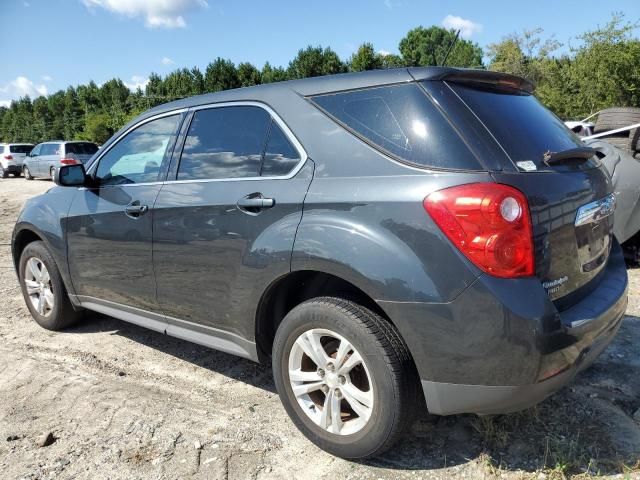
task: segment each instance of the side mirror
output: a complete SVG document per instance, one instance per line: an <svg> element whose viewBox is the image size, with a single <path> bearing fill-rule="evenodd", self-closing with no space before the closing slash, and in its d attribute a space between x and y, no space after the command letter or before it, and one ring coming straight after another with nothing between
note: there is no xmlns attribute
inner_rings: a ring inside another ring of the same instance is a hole
<svg viewBox="0 0 640 480"><path fill-rule="evenodd" d="M59 167L55 172L54 181L56 185L63 186L81 186L85 185L87 178L84 166L83 164L76 164L72 165L67 165Z"/></svg>

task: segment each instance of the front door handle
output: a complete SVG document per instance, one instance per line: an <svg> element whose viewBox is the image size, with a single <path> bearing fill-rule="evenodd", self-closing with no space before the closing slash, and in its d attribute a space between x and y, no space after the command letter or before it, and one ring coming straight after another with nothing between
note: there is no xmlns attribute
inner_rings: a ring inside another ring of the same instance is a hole
<svg viewBox="0 0 640 480"><path fill-rule="evenodd" d="M137 218L140 216L145 214L148 210L148 205L140 205L138 201L135 201L125 207L125 214L132 218Z"/></svg>
<svg viewBox="0 0 640 480"><path fill-rule="evenodd" d="M237 205L244 208L269 208L274 207L275 203L274 199L270 198L243 198L238 201Z"/></svg>

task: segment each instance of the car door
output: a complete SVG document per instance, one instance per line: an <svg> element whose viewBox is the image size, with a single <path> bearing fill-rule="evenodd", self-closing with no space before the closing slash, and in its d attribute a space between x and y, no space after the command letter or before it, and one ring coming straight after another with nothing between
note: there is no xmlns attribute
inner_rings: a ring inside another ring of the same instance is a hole
<svg viewBox="0 0 640 480"><path fill-rule="evenodd" d="M161 190L155 205L153 254L159 305L170 318L167 332L179 337L189 338L184 329L193 329L231 340L214 345L219 349L247 356L247 352L239 351L232 345L254 340L253 316L261 294L272 280L290 271L290 258L296 229L301 217L304 197L312 177L313 165L286 126L266 107L254 103L203 108L194 111L189 125L185 124L183 132L184 144L181 153L175 154L167 181Z"/></svg>
<svg viewBox="0 0 640 480"><path fill-rule="evenodd" d="M43 144L37 144L31 151L25 161L30 172L32 176L37 175L38 170L38 166L39 156L42 149Z"/></svg>
<svg viewBox="0 0 640 480"><path fill-rule="evenodd" d="M43 145L42 149L38 158L38 176L50 176L50 170L52 166L57 166L57 160L59 157L58 151L60 150L62 144L56 143L48 143Z"/></svg>
<svg viewBox="0 0 640 480"><path fill-rule="evenodd" d="M152 225L153 207L163 179L162 166L168 163L182 116L180 112L145 121L124 134L103 153L91 166L88 173L93 188L80 188L73 200L67 219L68 262L74 288L81 302L101 306L121 308L125 306L152 312L157 311L155 284L152 261Z"/></svg>

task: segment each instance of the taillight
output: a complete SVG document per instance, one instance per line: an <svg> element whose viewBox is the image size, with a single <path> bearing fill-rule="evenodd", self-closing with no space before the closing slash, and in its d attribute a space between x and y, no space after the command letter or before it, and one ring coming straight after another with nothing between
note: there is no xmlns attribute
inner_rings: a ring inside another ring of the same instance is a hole
<svg viewBox="0 0 640 480"><path fill-rule="evenodd" d="M479 268L488 273L497 277L510 278L533 275L535 271L534 264L534 252L530 214L527 200L523 193L513 187L494 183L476 183L453 187L431 193L423 202L424 207L436 224L456 247Z"/></svg>
<svg viewBox="0 0 640 480"><path fill-rule="evenodd" d="M72 165L80 163L75 159L63 159L59 161L61 162L60 163L64 165Z"/></svg>
<svg viewBox="0 0 640 480"><path fill-rule="evenodd" d="M4 155L4 158L7 160L12 160L13 158L13 156L11 155Z"/></svg>

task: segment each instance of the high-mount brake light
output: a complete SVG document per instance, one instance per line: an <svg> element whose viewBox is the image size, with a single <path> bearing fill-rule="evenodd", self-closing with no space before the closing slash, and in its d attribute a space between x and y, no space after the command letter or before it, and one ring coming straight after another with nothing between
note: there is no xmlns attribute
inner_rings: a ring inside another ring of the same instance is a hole
<svg viewBox="0 0 640 480"><path fill-rule="evenodd" d="M426 211L451 242L470 260L482 270L497 277L512 278L535 275L535 268L532 229L527 199L522 192L510 186L494 183L476 183L457 186L434 192L425 198L423 204Z"/></svg>

